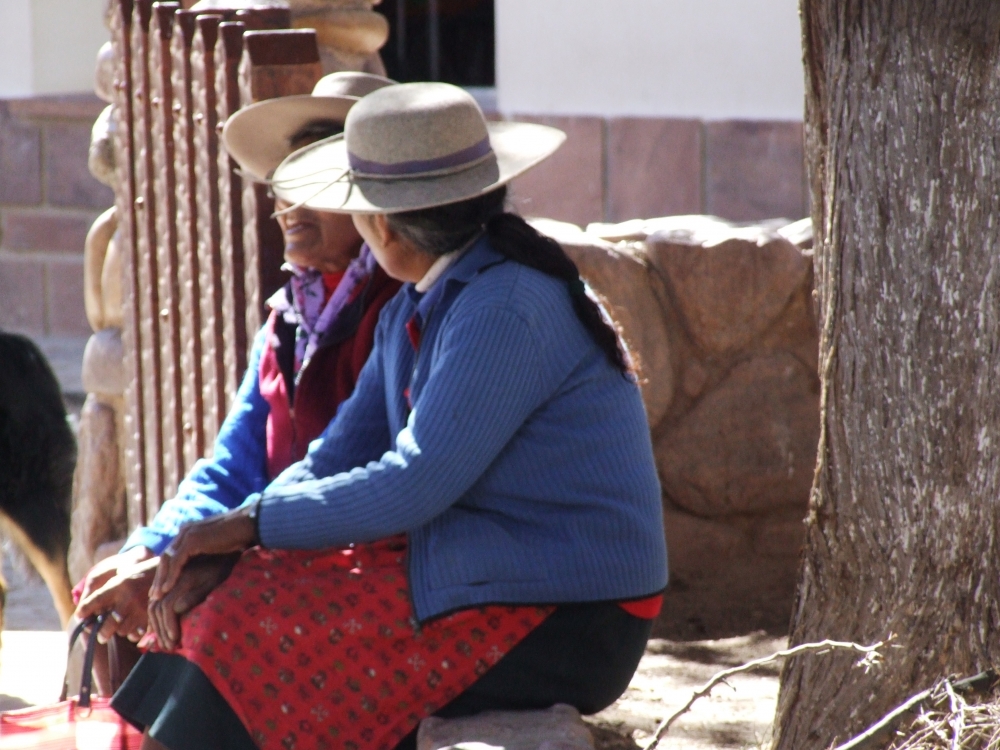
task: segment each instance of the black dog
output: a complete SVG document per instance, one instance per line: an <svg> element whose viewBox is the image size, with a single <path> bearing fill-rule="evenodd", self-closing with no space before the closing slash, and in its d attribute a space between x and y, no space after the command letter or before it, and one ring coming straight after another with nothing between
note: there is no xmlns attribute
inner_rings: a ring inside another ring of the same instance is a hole
<svg viewBox="0 0 1000 750"><path fill-rule="evenodd" d="M0 518L5 534L17 544L47 584L61 618L65 623L73 609L67 563L70 534L73 474L76 460L76 445L56 378L41 352L28 338L0 331ZM5 583L0 575L0 623L5 595Z"/></svg>

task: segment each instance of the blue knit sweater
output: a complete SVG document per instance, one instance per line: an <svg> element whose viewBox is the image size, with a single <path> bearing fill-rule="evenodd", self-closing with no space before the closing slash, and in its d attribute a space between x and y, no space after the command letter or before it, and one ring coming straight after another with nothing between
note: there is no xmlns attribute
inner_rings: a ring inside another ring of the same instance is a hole
<svg viewBox="0 0 1000 750"><path fill-rule="evenodd" d="M646 419L638 387L614 368L575 315L565 283L502 257L483 239L457 260L424 296L409 285L383 309L372 354L351 397L303 461L289 468L260 494L260 534L265 547L306 549L342 546L409 532L409 581L416 616L421 620L458 608L488 603L546 603L627 599L656 593L667 584L667 568L660 493ZM416 311L424 325L416 354L405 327Z"/></svg>

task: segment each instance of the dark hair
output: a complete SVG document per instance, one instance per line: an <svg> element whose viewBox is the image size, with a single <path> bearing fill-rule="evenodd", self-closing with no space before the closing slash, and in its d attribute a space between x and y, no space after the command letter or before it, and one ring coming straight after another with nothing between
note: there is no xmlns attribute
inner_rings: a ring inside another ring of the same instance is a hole
<svg viewBox="0 0 1000 750"><path fill-rule="evenodd" d="M624 375L633 374L633 368L625 351L618 331L604 315L600 303L587 294L575 263L555 240L541 234L519 216L504 210L507 191L505 186L478 197L444 206L387 215L389 227L412 243L423 252L439 256L468 244L485 230L493 248L510 260L535 269L566 282L575 313L611 363Z"/></svg>
<svg viewBox="0 0 1000 750"><path fill-rule="evenodd" d="M338 120L320 119L308 122L289 137L289 146L296 150L310 144L344 132L344 123Z"/></svg>

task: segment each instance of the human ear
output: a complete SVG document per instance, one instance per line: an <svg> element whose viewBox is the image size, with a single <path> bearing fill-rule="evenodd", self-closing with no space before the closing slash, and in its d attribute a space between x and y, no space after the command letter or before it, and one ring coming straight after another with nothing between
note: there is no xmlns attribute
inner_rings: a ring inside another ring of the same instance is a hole
<svg viewBox="0 0 1000 750"><path fill-rule="evenodd" d="M383 246L387 246L391 243L398 241L399 237L398 233L391 228L388 218L386 214L376 214L371 217L374 230Z"/></svg>

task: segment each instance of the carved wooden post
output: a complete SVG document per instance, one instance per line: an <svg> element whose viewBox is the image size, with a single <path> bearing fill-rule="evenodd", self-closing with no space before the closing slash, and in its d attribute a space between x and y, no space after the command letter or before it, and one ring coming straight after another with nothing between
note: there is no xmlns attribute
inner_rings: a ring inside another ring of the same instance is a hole
<svg viewBox="0 0 1000 750"><path fill-rule="evenodd" d="M159 306L158 320L160 347L160 389L163 417L161 425L162 447L162 498L172 497L183 474L184 437L183 426L184 418L181 394L180 341L179 319L184 313L179 304L178 265L176 219L176 194L171 41L175 14L180 6L175 2L156 2L153 7L149 39L150 103L152 113L151 130L153 173L153 191L155 198L155 249L157 257L157 287Z"/></svg>
<svg viewBox="0 0 1000 750"><path fill-rule="evenodd" d="M248 32L243 35L244 49L239 71L241 102L243 106L274 97L310 93L322 73L314 30L284 30L275 31ZM256 331L263 322L263 302L284 283L280 270L283 254L283 238L276 221L272 218L273 202L263 185L244 180L243 198L245 278L246 288L246 331Z"/></svg>
<svg viewBox="0 0 1000 750"><path fill-rule="evenodd" d="M198 16L191 57L196 190L201 328L204 425L205 445L211 445L225 416L225 407L222 305L222 276L220 243L217 118L214 54L222 15Z"/></svg>
<svg viewBox="0 0 1000 750"><path fill-rule="evenodd" d="M183 313L180 317L180 341L181 398L183 417L183 473L187 472L205 452L204 419L202 399L200 285L198 255L197 197L196 192L191 56L197 11L181 10L175 14L175 26L171 41L176 195L176 219L178 267L179 305Z"/></svg>
<svg viewBox="0 0 1000 750"><path fill-rule="evenodd" d="M160 356L158 270L155 237L155 215L157 209L153 184L154 167L151 128L152 115L149 66L149 33L153 0L136 0L132 27L133 111L132 120L136 193L134 201L136 212L135 230L138 266L139 328L141 342L140 355L143 399L142 403L145 453L145 501L147 508L158 508L162 502L163 484L162 458L163 446L161 430L163 412L160 388Z"/></svg>
<svg viewBox="0 0 1000 750"><path fill-rule="evenodd" d="M114 110L117 130L115 166L118 178L116 201L123 269L123 329L124 369L126 374L124 428L124 449L129 525L134 527L145 523L145 458L143 406L144 400L142 370L138 266L136 232L134 152L135 148L132 128L133 110L132 53L131 34L134 11L133 0L115 0L112 7L111 26L115 65L114 82Z"/></svg>
<svg viewBox="0 0 1000 750"><path fill-rule="evenodd" d="M246 367L247 353L247 330L245 324L245 304L242 202L241 198L242 184L236 171L237 166L223 148L219 148L218 158L220 214L221 222L221 258L225 386L226 404L231 404L238 386L239 379ZM242 50L242 40L245 27L243 23L229 22L220 25L219 34L215 50L217 116L220 130L227 118L239 108L238 68Z"/></svg>

